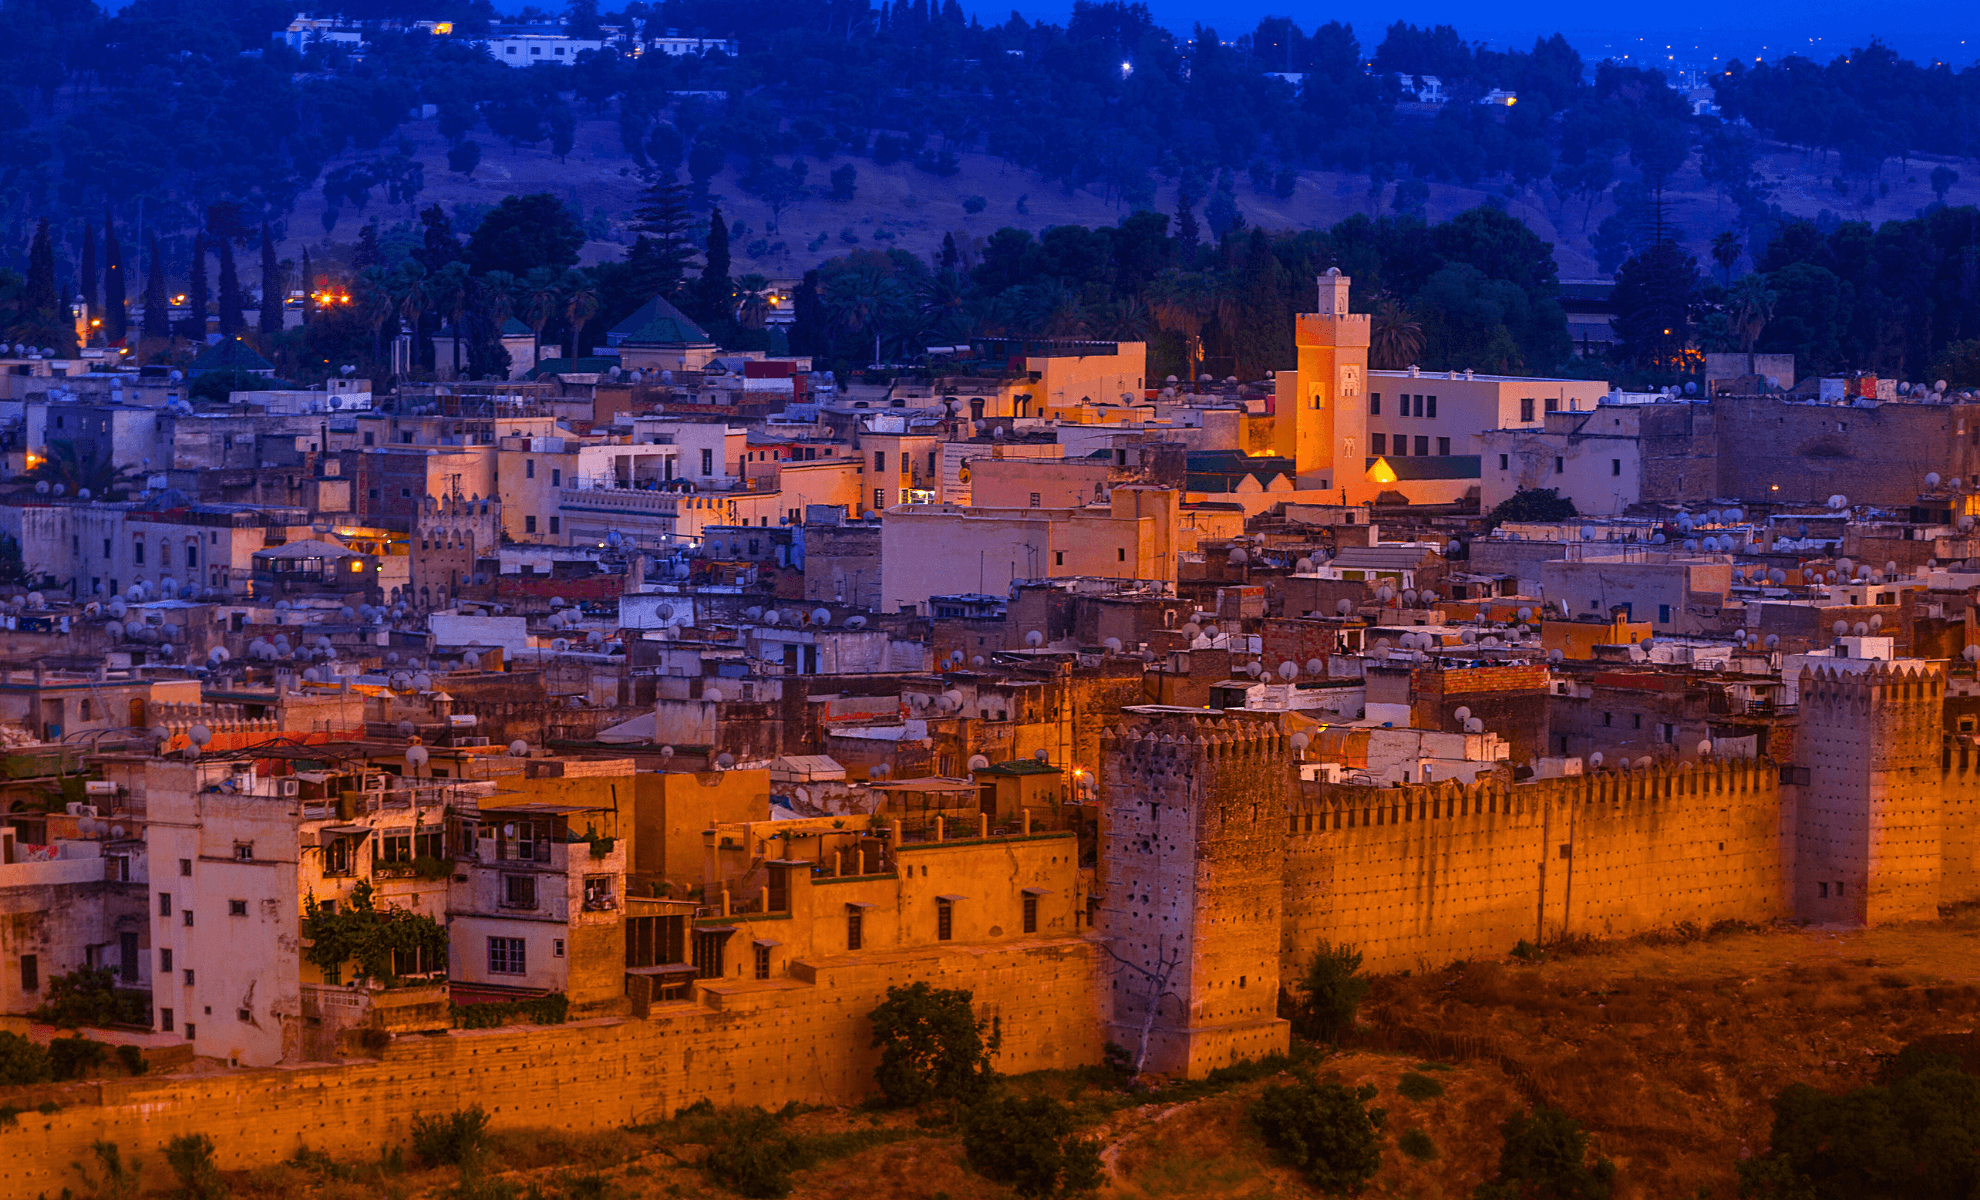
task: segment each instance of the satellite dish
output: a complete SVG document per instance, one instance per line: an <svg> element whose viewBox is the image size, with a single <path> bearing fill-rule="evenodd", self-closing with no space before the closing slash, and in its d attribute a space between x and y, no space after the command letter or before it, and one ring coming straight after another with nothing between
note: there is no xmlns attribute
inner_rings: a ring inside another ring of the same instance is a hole
<svg viewBox="0 0 1980 1200"><path fill-rule="evenodd" d="M702 699L712 703L720 703L725 699L724 695L719 688L711 687L704 688Z"/></svg>
<svg viewBox="0 0 1980 1200"><path fill-rule="evenodd" d="M1043 634L1039 631L1034 629L1027 632L1024 639L1027 646L1035 648L1041 646L1044 640Z"/></svg>
<svg viewBox="0 0 1980 1200"><path fill-rule="evenodd" d="M1318 676L1324 674L1325 670L1325 664L1320 658L1313 658L1308 660L1306 665L1306 669L1309 674Z"/></svg>
<svg viewBox="0 0 1980 1200"><path fill-rule="evenodd" d="M511 757L526 757L529 752L529 745L524 739L516 739L509 744L508 751Z"/></svg>
<svg viewBox="0 0 1980 1200"><path fill-rule="evenodd" d="M1281 663L1278 674L1289 683L1297 678L1300 669L1297 663L1288 660Z"/></svg>
<svg viewBox="0 0 1980 1200"><path fill-rule="evenodd" d="M422 745L413 745L406 750L404 756L407 763L416 769L424 765L429 761L431 756L428 748Z"/></svg>

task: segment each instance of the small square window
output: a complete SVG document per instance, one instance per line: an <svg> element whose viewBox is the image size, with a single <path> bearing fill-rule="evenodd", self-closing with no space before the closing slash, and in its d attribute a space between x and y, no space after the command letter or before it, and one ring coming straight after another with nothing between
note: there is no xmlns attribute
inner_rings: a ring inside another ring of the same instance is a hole
<svg viewBox="0 0 1980 1200"><path fill-rule="evenodd" d="M235 842L233 846L234 860L241 862L248 862L253 860L253 844L249 842Z"/></svg>
<svg viewBox="0 0 1980 1200"><path fill-rule="evenodd" d="M244 899L229 899L229 916L244 917L248 915L248 902Z"/></svg>
<svg viewBox="0 0 1980 1200"><path fill-rule="evenodd" d="M553 939L552 945L553 947L553 957L562 959L565 955L565 939Z"/></svg>
<svg viewBox="0 0 1980 1200"><path fill-rule="evenodd" d="M245 1008L241 1008L237 1010L237 1020L243 1023L251 1022L252 1018L251 1010Z"/></svg>
<svg viewBox="0 0 1980 1200"><path fill-rule="evenodd" d="M182 981L184 986L190 987L195 986L196 975L194 968L187 968L182 970Z"/></svg>

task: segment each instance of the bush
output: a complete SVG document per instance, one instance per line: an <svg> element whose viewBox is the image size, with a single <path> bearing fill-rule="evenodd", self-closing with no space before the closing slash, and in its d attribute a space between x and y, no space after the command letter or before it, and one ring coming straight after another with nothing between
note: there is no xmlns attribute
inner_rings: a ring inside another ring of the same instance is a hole
<svg viewBox="0 0 1980 1200"><path fill-rule="evenodd" d="M1011 1186L1019 1196L1031 1198L1051 1197L1098 1188L1103 1176L1096 1142L1076 1136L1073 1110L1048 1096L1024 1098L1005 1095L987 1097L967 1111L962 1124L962 1142L969 1165L988 1179Z"/></svg>
<svg viewBox="0 0 1980 1200"><path fill-rule="evenodd" d="M1548 521L1570 519L1578 515L1571 499L1559 496L1554 488L1536 489L1520 489L1493 509L1488 518L1495 524L1510 521Z"/></svg>
<svg viewBox="0 0 1980 1200"><path fill-rule="evenodd" d="M102 1065L108 1056L108 1048L105 1044L76 1036L52 1039L48 1048L53 1075L56 1080L78 1080L89 1071Z"/></svg>
<svg viewBox="0 0 1980 1200"><path fill-rule="evenodd" d="M1477 1188L1474 1200L1522 1200L1529 1197L1550 1200L1606 1200L1613 1192L1615 1170L1612 1163L1597 1155L1590 1161L1588 1138L1581 1125L1561 1109L1543 1106L1531 1112L1514 1112L1502 1126L1503 1142L1497 1178Z"/></svg>
<svg viewBox="0 0 1980 1200"><path fill-rule="evenodd" d="M205 1134L187 1134L173 1137L165 1147L164 1156L179 1185L175 1195L180 1200L223 1200L229 1193L214 1161L214 1142Z"/></svg>
<svg viewBox="0 0 1980 1200"><path fill-rule="evenodd" d="M493 1028L513 1024L551 1025L564 1023L568 1020L569 1000L563 992L553 992L541 997L529 1000L487 1002L451 1006L456 1027L467 1029Z"/></svg>
<svg viewBox="0 0 1980 1200"><path fill-rule="evenodd" d="M1416 1161L1431 1161L1437 1157L1437 1152L1433 1141L1427 1133L1420 1129L1410 1129L1399 1138L1398 1145L1402 1153Z"/></svg>
<svg viewBox="0 0 1980 1200"><path fill-rule="evenodd" d="M1317 1084L1303 1080L1294 1084L1267 1088L1251 1105L1248 1113L1267 1144L1309 1177L1315 1186L1326 1192L1357 1192L1381 1167L1381 1148L1378 1133L1386 1118L1382 1109L1366 1107L1366 1101L1375 1098L1376 1089L1369 1085L1353 1091L1334 1083Z"/></svg>
<svg viewBox="0 0 1980 1200"><path fill-rule="evenodd" d="M777 1118L756 1107L736 1113L725 1123L727 1133L704 1157L702 1167L719 1185L753 1200L775 1200L791 1192L790 1174L801 1158L800 1146L783 1130Z"/></svg>
<svg viewBox="0 0 1980 1200"><path fill-rule="evenodd" d="M887 166L899 161L905 156L907 149L907 139L886 133L882 133L875 137L872 149L873 160L877 166Z"/></svg>
<svg viewBox="0 0 1980 1200"><path fill-rule="evenodd" d="M972 195L964 200L963 207L966 214L973 215L983 212L987 206L987 201L985 197L978 195Z"/></svg>
<svg viewBox="0 0 1980 1200"><path fill-rule="evenodd" d="M415 1158L428 1166L459 1165L478 1157L484 1148L488 1121L487 1113L477 1105L450 1114L416 1117L411 1128L410 1147Z"/></svg>
<svg viewBox="0 0 1980 1200"><path fill-rule="evenodd" d="M141 1163L134 1157L126 1162L117 1144L100 1140L91 1144L94 1167L78 1163L71 1164L82 1179L87 1192L98 1200L135 1200L140 1191Z"/></svg>
<svg viewBox="0 0 1980 1200"><path fill-rule="evenodd" d="M994 1032L985 1039L986 1024L974 1016L971 991L931 988L926 982L888 988L887 1000L868 1014L873 1027L873 1045L882 1051L875 1081L889 1102L898 1106L911 1106L934 1100L967 1101L983 1094L996 1075L989 1061L1000 1045L1000 1035Z"/></svg>
<svg viewBox="0 0 1980 1200"><path fill-rule="evenodd" d="M85 968L49 978L46 1001L33 1013L36 1020L70 1029L83 1025L148 1024L150 1019L149 1002L143 993L120 991L116 986L116 972L109 967Z"/></svg>
<svg viewBox="0 0 1980 1200"><path fill-rule="evenodd" d="M1442 1084L1424 1075L1413 1071L1406 1072L1400 1077L1397 1088L1400 1094L1413 1101L1422 1102L1442 1096L1446 1090Z"/></svg>
<svg viewBox="0 0 1980 1200"><path fill-rule="evenodd" d="M1298 987L1301 993L1300 1017L1301 1031L1306 1037L1337 1044L1344 1035L1352 1031L1359 1005L1368 990L1368 982L1358 974L1363 958L1356 949L1346 945L1336 946L1322 942Z"/></svg>
<svg viewBox="0 0 1980 1200"><path fill-rule="evenodd" d="M32 1039L10 1032L0 1032L0 1086L26 1085L48 1081L53 1078L53 1071L47 1050Z"/></svg>
<svg viewBox="0 0 1980 1200"><path fill-rule="evenodd" d="M139 1076L148 1072L148 1064L140 1047L132 1044L122 1044L115 1048L116 1055L126 1072L133 1076Z"/></svg>
<svg viewBox="0 0 1980 1200"><path fill-rule="evenodd" d="M855 198L857 173L856 167L849 162L833 170L830 175L830 199L837 201L850 201Z"/></svg>

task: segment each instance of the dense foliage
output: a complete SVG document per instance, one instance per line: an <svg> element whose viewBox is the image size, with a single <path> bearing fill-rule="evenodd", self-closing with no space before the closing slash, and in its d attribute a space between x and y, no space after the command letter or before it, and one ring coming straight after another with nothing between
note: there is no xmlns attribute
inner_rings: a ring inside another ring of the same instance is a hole
<svg viewBox="0 0 1980 1200"><path fill-rule="evenodd" d="M1104 1178L1097 1142L1078 1136L1074 1110L1051 1097L996 1094L981 1100L966 1113L961 1124L962 1144L970 1167L990 1180L1010 1186L1018 1196L1032 1200L1094 1190Z"/></svg>
<svg viewBox="0 0 1980 1200"><path fill-rule="evenodd" d="M984 1036L989 1024L975 1018L971 991L931 988L925 981L909 985L889 987L886 1000L868 1014L873 1030L873 1045L882 1051L875 1082L890 1103L904 1107L936 1101L968 1101L982 1095L996 1077L990 1062L1002 1040L995 1030Z"/></svg>
<svg viewBox="0 0 1980 1200"><path fill-rule="evenodd" d="M1297 985L1299 1005L1297 1016L1301 1034L1318 1041L1336 1043L1352 1031L1359 1006L1369 987L1369 981L1359 974L1363 957L1353 946L1321 943Z"/></svg>
<svg viewBox="0 0 1980 1200"><path fill-rule="evenodd" d="M1382 1158L1380 1132L1385 1122L1384 1110L1365 1105L1378 1094L1371 1084L1352 1090L1335 1083L1317 1083L1302 1079L1290 1084L1266 1087L1250 1105L1249 1115L1267 1144L1325 1193L1355 1193L1380 1170Z"/></svg>
<svg viewBox="0 0 1980 1200"><path fill-rule="evenodd" d="M1613 1193L1616 1172L1612 1161L1591 1152L1588 1136L1579 1123L1561 1109L1543 1106L1530 1111L1514 1111L1502 1126L1503 1142L1496 1176L1474 1191L1474 1200L1607 1200Z"/></svg>
<svg viewBox="0 0 1980 1200"><path fill-rule="evenodd" d="M382 981L431 970L444 971L447 958L447 928L430 917L393 906L377 908L369 881L360 881L346 902L332 913L311 896L306 899L302 936L311 943L303 951L304 959L325 972L337 972L350 963L360 977Z"/></svg>
<svg viewBox="0 0 1980 1200"><path fill-rule="evenodd" d="M70 1029L83 1025L104 1025L121 1024L150 1025L150 1008L147 993L117 988L117 973L110 967L86 968L49 978L44 1002L33 1011L39 1021Z"/></svg>

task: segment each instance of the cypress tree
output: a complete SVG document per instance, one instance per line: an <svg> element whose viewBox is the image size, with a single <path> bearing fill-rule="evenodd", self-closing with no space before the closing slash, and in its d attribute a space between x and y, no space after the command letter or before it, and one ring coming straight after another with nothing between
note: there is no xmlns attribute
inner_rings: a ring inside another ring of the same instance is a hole
<svg viewBox="0 0 1980 1200"><path fill-rule="evenodd" d="M219 273L218 286L218 317L219 331L224 338L237 337L243 330L243 299L231 240L223 237L218 240Z"/></svg>
<svg viewBox="0 0 1980 1200"><path fill-rule="evenodd" d="M170 301L164 279L162 257L156 233L147 238L147 269L143 303L144 313L141 333L145 339L170 337Z"/></svg>
<svg viewBox="0 0 1980 1200"><path fill-rule="evenodd" d="M706 321L726 325L733 317L732 303L735 289L730 276L731 260L728 226L719 207L711 212L704 266L697 287L701 316Z"/></svg>
<svg viewBox="0 0 1980 1200"><path fill-rule="evenodd" d="M83 227L83 240L80 255L78 291L92 319L100 318L97 283L99 275L96 244L93 226L86 221Z"/></svg>
<svg viewBox="0 0 1980 1200"><path fill-rule="evenodd" d="M284 308L284 279L280 264L277 258L268 227L264 222L261 241L261 297L258 325L264 339L282 331Z"/></svg>
<svg viewBox="0 0 1980 1200"><path fill-rule="evenodd" d="M206 335L206 318L210 296L206 260L208 252L208 243L204 231L195 234L187 298L189 313L186 325L187 336L196 341L204 342Z"/></svg>
<svg viewBox="0 0 1980 1200"><path fill-rule="evenodd" d="M29 265L23 295L23 308L30 318L59 319L61 306L55 280L54 258L48 220L42 219L39 224L30 248Z"/></svg>
<svg viewBox="0 0 1980 1200"><path fill-rule="evenodd" d="M652 236L639 238L628 254L628 260L636 269L636 289L645 296L661 296L672 299L678 295L687 268L692 265L695 251L687 236L689 221L688 189L669 174L643 191L633 227L639 233Z"/></svg>
<svg viewBox="0 0 1980 1200"><path fill-rule="evenodd" d="M824 323L819 294L819 278L817 270L808 270L804 275L794 298L794 318L789 334L789 346L792 353L801 355L824 356L828 349L824 335Z"/></svg>
<svg viewBox="0 0 1980 1200"><path fill-rule="evenodd" d="M302 324L306 326L311 322L315 314L315 285L309 251L304 247L301 268L301 288L304 294L302 313Z"/></svg>
<svg viewBox="0 0 1980 1200"><path fill-rule="evenodd" d="M1179 263L1185 269L1192 269L1200 243L1200 231L1193 209L1193 199L1186 189L1178 188L1178 209L1176 221L1176 247Z"/></svg>
<svg viewBox="0 0 1980 1200"><path fill-rule="evenodd" d="M125 341L129 333L129 318L127 304L127 292L122 249L110 212L106 206L103 260L103 317L106 342L113 345Z"/></svg>

